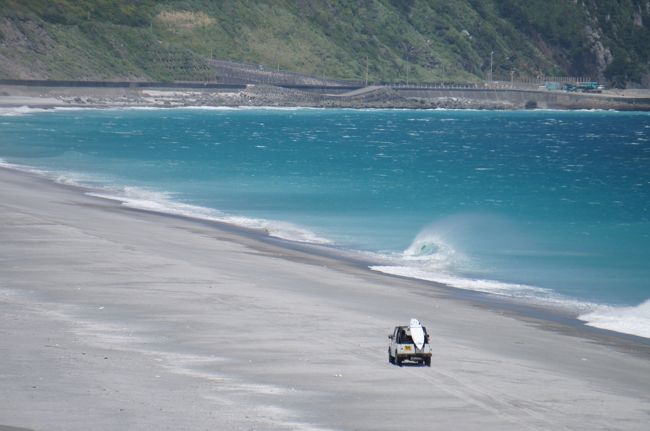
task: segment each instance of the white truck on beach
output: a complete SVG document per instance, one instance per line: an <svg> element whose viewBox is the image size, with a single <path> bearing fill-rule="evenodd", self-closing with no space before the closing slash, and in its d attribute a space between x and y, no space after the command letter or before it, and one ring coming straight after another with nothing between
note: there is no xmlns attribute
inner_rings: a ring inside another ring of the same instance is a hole
<svg viewBox="0 0 650 431"><path fill-rule="evenodd" d="M432 350L429 343L429 336L426 330L417 319L411 319L410 326L396 326L389 337L388 356L389 363L402 366L402 362L406 360L421 363L429 367L431 366Z"/></svg>

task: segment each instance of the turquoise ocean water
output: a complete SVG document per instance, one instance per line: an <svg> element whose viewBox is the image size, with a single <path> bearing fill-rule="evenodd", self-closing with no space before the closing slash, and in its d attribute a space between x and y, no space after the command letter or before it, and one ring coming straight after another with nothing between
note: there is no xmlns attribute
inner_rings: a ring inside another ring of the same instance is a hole
<svg viewBox="0 0 650 431"><path fill-rule="evenodd" d="M453 286L573 309L591 325L650 337L650 119L649 113L536 111L530 112L272 109L157 109L37 111L23 108L0 111L0 157L4 166L40 171L60 181L97 187L99 194L122 200L126 205L224 221L267 230L271 235L297 241L323 243L362 254L375 262L374 270L443 282Z"/></svg>

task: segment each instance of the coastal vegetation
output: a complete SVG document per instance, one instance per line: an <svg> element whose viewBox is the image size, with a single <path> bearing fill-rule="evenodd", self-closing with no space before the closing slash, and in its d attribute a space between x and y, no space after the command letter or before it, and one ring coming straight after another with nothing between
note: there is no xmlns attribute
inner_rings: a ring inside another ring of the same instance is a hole
<svg viewBox="0 0 650 431"><path fill-rule="evenodd" d="M218 0L0 0L0 78L93 79L123 79L183 81L214 80L219 78L209 64L210 58L265 65L269 68L294 71L323 77L388 82L472 81L560 75L591 77L622 87L647 84L650 58L650 0L636 0L368 0L353 2L342 0Z"/></svg>

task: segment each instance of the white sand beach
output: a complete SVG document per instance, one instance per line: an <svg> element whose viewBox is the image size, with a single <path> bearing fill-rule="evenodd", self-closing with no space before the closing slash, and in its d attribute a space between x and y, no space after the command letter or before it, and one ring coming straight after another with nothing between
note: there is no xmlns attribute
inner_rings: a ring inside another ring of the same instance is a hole
<svg viewBox="0 0 650 431"><path fill-rule="evenodd" d="M650 419L650 344L643 340L520 312L453 293L449 288L375 273L351 262L295 247L284 247L282 241L212 223L134 210L114 202L84 195L82 191L29 174L0 168L0 426L45 430L397 430L402 429L479 430L647 430ZM428 328L434 353L431 367L390 365L387 360L387 336L395 325L406 323L415 316Z"/></svg>

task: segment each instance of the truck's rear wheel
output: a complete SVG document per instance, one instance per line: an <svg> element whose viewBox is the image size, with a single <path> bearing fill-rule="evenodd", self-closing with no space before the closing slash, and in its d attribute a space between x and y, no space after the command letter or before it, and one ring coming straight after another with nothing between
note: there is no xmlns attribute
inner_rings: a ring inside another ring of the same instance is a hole
<svg viewBox="0 0 650 431"><path fill-rule="evenodd" d="M394 364L395 362L395 358L391 355L390 348L388 351L388 360L390 364Z"/></svg>

